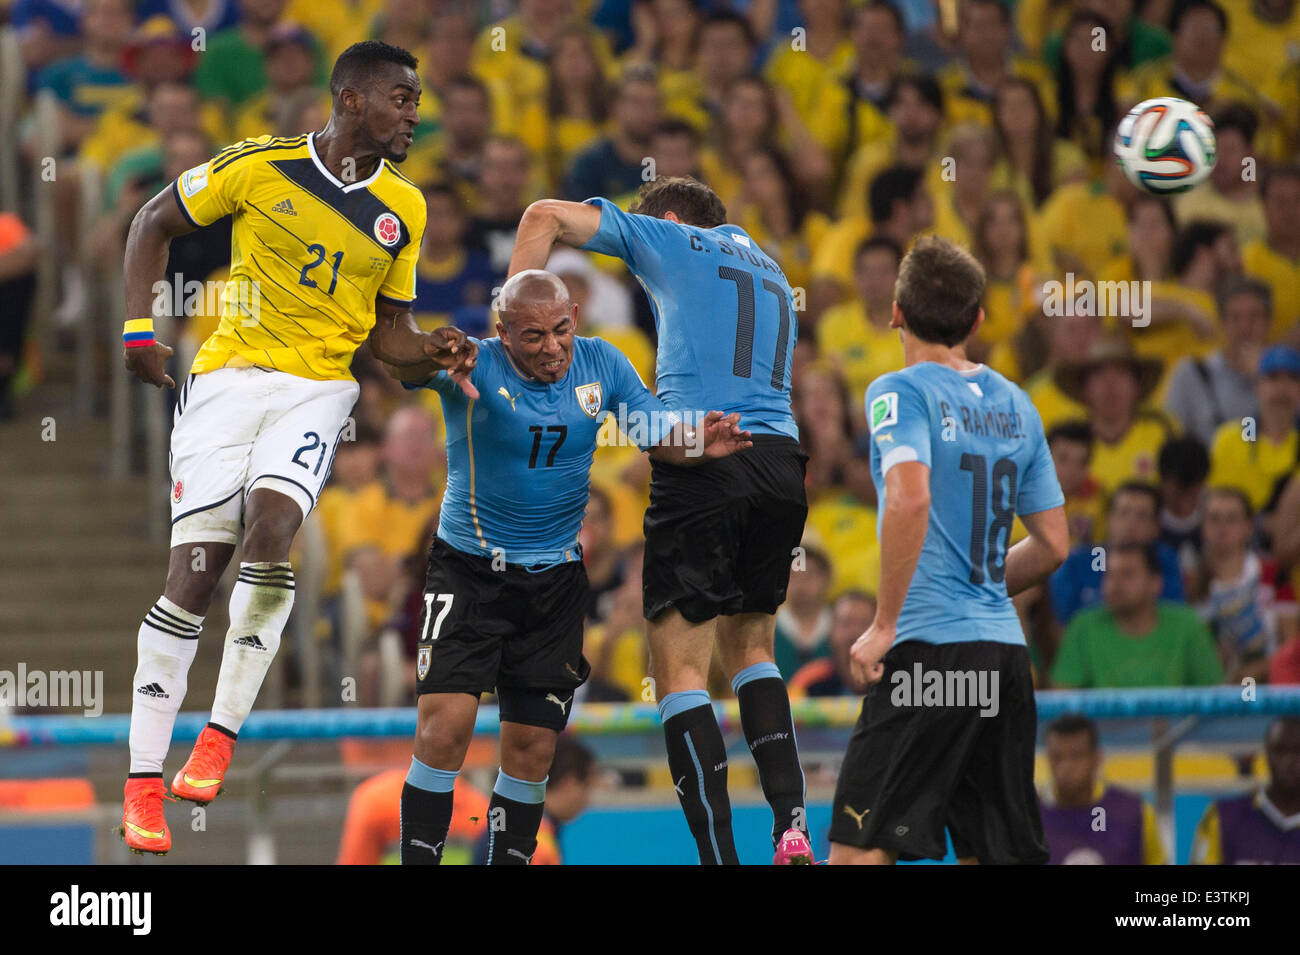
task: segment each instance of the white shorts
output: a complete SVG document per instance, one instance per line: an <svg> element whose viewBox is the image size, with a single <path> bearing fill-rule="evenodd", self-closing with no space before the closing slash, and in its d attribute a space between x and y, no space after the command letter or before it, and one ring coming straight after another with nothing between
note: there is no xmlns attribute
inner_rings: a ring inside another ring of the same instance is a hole
<svg viewBox="0 0 1300 955"><path fill-rule="evenodd" d="M189 376L182 385L174 415L170 455L172 529L171 546L197 542L237 542L248 494L256 487L271 488L297 501L305 517L310 513L329 474L336 449L360 390L353 380L318 381L254 366L221 369Z"/></svg>

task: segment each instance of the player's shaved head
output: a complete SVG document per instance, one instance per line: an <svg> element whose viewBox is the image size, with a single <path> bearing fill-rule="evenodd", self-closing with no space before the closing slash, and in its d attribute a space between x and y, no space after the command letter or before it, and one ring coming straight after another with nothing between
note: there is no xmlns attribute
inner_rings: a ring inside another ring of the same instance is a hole
<svg viewBox="0 0 1300 955"><path fill-rule="evenodd" d="M556 274L540 269L532 269L519 272L507 281L500 292L497 308L503 320L508 323L513 316L539 309L549 310L559 308L567 310L570 303L567 286Z"/></svg>
<svg viewBox="0 0 1300 955"><path fill-rule="evenodd" d="M497 300L497 310L501 319L497 324L497 331L513 363L522 374L545 384L556 383L567 374L573 355L577 308L570 299L567 287L559 277L545 270L534 269L520 272L510 278L503 287Z"/></svg>

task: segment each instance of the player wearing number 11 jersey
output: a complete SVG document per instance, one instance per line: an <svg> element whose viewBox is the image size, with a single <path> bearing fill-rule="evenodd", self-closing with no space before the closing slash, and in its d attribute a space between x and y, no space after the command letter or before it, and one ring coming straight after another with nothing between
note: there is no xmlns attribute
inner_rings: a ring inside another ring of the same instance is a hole
<svg viewBox="0 0 1300 955"><path fill-rule="evenodd" d="M1069 546L1064 501L1038 414L1023 390L986 366L966 360L965 343L983 321L984 270L968 253L943 239L919 241L901 264L891 326L900 330L906 368L876 378L866 393L872 474L880 503L881 574L876 618L851 650L854 677L871 684L844 760L833 805L831 863L879 863L944 856L946 825L959 858L986 863L1040 863L1048 860L1033 782L1036 713L1027 647L1011 596L1045 580L1064 559ZM1030 536L1008 549L1012 523L1019 515Z"/></svg>

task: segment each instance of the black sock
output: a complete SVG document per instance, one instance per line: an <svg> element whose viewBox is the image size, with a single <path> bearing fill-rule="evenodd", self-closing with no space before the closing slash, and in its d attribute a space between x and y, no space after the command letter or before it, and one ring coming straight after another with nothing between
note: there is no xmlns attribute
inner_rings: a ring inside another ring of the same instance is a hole
<svg viewBox="0 0 1300 955"><path fill-rule="evenodd" d="M529 865L537 846L537 836L544 814L545 779L539 782L517 779L501 770L491 796L488 815L489 831L488 865Z"/></svg>
<svg viewBox="0 0 1300 955"><path fill-rule="evenodd" d="M400 860L402 865L440 865L452 816L455 773L431 768L414 758L401 794L400 819Z"/></svg>
<svg viewBox="0 0 1300 955"><path fill-rule="evenodd" d="M787 689L774 664L762 663L743 669L732 682L739 704L742 727L758 770L762 789L774 815L772 838L774 848L787 830L793 827L808 835L805 802L805 781L799 759Z"/></svg>
<svg viewBox="0 0 1300 955"><path fill-rule="evenodd" d="M701 865L739 864L731 826L731 812L727 789L727 760L724 740L705 691L687 691L668 695L660 702L670 771L688 824L697 844Z"/></svg>

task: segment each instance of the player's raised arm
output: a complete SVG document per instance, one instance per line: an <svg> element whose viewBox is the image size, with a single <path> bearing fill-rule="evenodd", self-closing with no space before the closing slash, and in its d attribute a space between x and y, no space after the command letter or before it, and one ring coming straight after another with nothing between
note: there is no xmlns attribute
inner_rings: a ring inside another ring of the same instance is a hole
<svg viewBox="0 0 1300 955"><path fill-rule="evenodd" d="M389 374L401 381L422 382L444 369L469 397L476 399L480 396L469 378L477 360L477 345L462 331L452 326L444 326L427 333L420 330L416 324L410 307L382 300L376 301L376 321L368 340L372 353L389 368Z"/></svg>
<svg viewBox="0 0 1300 955"><path fill-rule="evenodd" d="M680 466L696 465L712 459L721 458L753 446L750 432L739 429L740 413L727 415L720 411L709 411L697 428L679 422L664 440L650 449L651 456L658 460Z"/></svg>
<svg viewBox="0 0 1300 955"><path fill-rule="evenodd" d="M1005 562L1005 583L1009 597L1013 596L1045 581L1065 561L1069 551L1069 529L1064 507L1058 506L1041 512L1018 515L1030 534L1008 550Z"/></svg>
<svg viewBox="0 0 1300 955"><path fill-rule="evenodd" d="M600 227L602 213L598 206L552 199L544 199L532 203L524 212L517 231L515 244L508 272L509 277L528 269L543 269L556 242L575 247L583 246L596 234Z"/></svg>
<svg viewBox="0 0 1300 955"><path fill-rule="evenodd" d="M155 285L165 277L171 238L194 231L195 227L182 211L172 186L168 186L142 207L132 220L126 243L124 266L127 323L124 332L124 361L129 371L142 381L160 387L174 387L174 381L165 371L166 360L173 354L173 348L155 340L153 332L153 302L156 296Z"/></svg>

